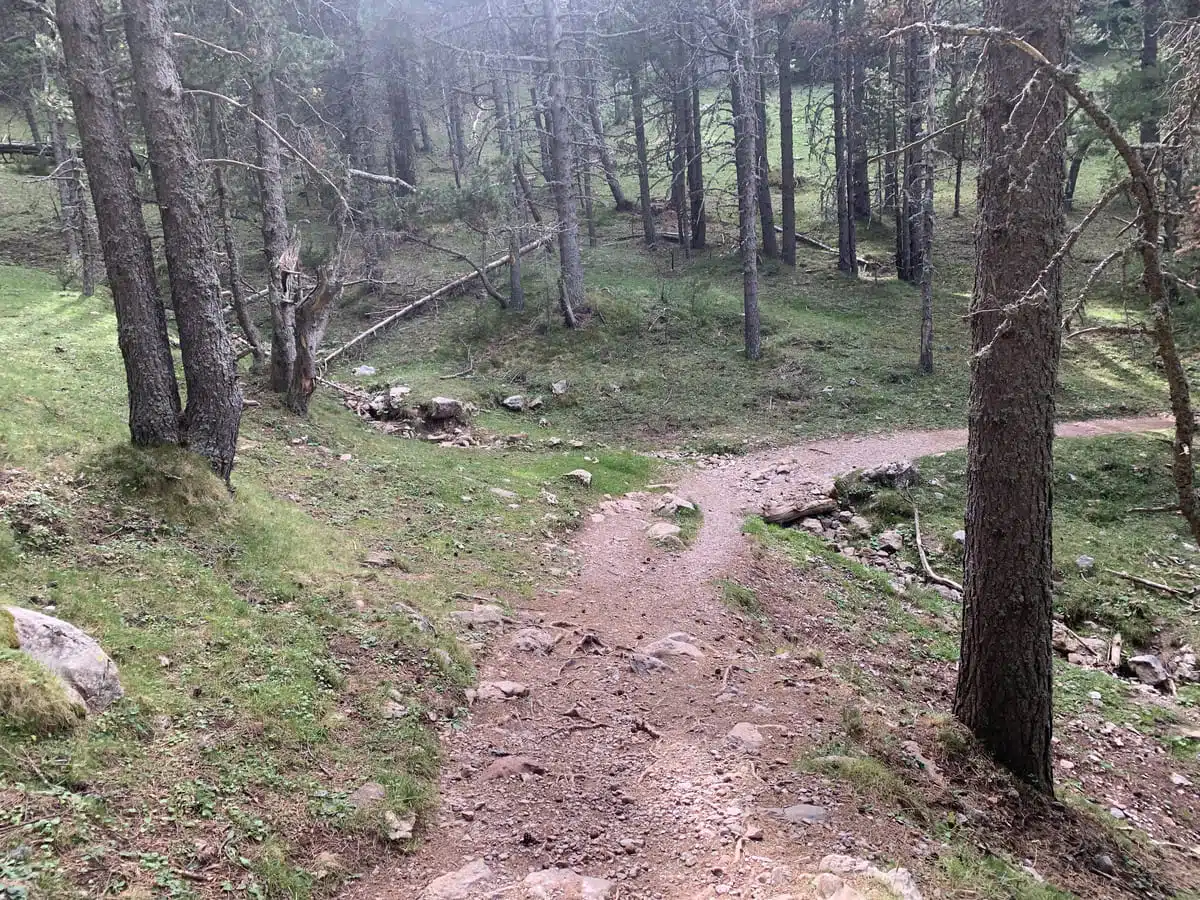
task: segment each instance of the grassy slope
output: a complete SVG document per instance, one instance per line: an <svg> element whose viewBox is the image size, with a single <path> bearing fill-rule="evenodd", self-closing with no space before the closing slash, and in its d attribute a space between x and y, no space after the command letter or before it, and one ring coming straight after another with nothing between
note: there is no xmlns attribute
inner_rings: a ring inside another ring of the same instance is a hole
<svg viewBox="0 0 1200 900"><path fill-rule="evenodd" d="M456 591L515 599L571 563L553 553L553 536L570 527L585 492L559 476L582 465L594 472L593 493L626 489L648 476L649 462L624 454L451 451L371 433L326 398L319 398L311 423L298 422L274 408L268 398L245 419L233 500L171 454L140 455L121 448L125 399L113 320L106 300L59 292L52 276L0 267L0 539L0 602L52 608L98 637L119 665L128 696L79 733L38 741L11 728L0 732L0 882L35 883L53 897L74 885L92 895L130 885L177 894L219 892L226 882L239 894L302 897L314 889L314 859L321 850L337 850L352 867L388 849L378 838L378 818L352 814L342 798L369 778L387 786L389 808L421 810L429 801L437 749L426 729L462 715L458 689L472 676L469 658L436 622ZM361 561L370 550L392 550L400 561L396 568L366 569ZM493 485L517 492L518 503L491 495Z"/></svg>
<svg viewBox="0 0 1200 900"><path fill-rule="evenodd" d="M963 218L950 217L950 186L940 182L935 253L935 376L918 377L915 364L919 319L919 292L890 278L848 280L835 273L831 256L803 247L795 271L767 262L759 287L764 326L764 359L748 366L742 358L740 267L733 251L725 126L714 119L706 127L711 211L709 252L689 261L671 244L648 250L637 240L616 242L639 228L632 218L600 212L600 246L585 251L590 305L598 314L581 334L566 333L554 313L555 274L550 256L527 257L524 280L530 309L524 314L503 313L482 295L446 301L431 314L403 322L334 367L338 377L353 382L352 368L364 361L379 369L378 377L408 383L420 390L445 389L444 375L472 370L455 388L493 409L495 399L514 393L547 394L552 381L569 380L570 393L544 415L552 429L655 446L677 442L704 449L736 449L748 441L890 428L961 425L965 417L969 335L964 320L973 280L972 172L965 177ZM1095 335L1070 342L1064 351L1059 408L1064 419L1165 409L1167 397L1144 339L1099 339ZM804 108L796 111L801 186L797 196L800 229L836 241L821 212L820 161L810 153ZM397 291L411 300L463 267L420 247L400 247L392 264L398 276L414 283ZM1139 310L1139 298L1112 281L1088 306L1089 325L1118 323ZM1103 224L1081 241L1067 270L1067 299L1116 238ZM330 344L355 334L377 319L371 303L352 304L332 325ZM860 230L860 252L885 263L891 255L891 231L877 226ZM1077 195L1080 212L1103 188L1108 171L1099 159L1085 166ZM438 241L481 256L477 238L453 223L439 230ZM1195 313L1184 309L1178 337L1185 349L1196 345Z"/></svg>

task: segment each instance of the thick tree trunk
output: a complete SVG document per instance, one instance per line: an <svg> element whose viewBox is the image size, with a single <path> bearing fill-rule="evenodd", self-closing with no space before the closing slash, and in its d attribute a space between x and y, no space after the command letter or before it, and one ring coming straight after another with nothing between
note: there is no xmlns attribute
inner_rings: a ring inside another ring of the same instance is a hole
<svg viewBox="0 0 1200 900"><path fill-rule="evenodd" d="M777 56L777 64L779 76L779 104L781 163L781 223L782 227L781 244L781 257L786 264L794 266L796 262L796 215L795 192L794 137L794 121L791 68L793 51L793 42L791 36L791 16L782 13L778 18L779 41Z"/></svg>
<svg viewBox="0 0 1200 900"><path fill-rule="evenodd" d="M203 202L209 194L184 110L182 84L172 56L172 30L169 24L166 0L123 0L137 99L145 132L163 228L165 250L188 396L183 416L184 438L189 448L207 459L216 473L228 480L233 466L242 408L242 396L229 337L221 309L220 285L212 253L213 234Z"/></svg>
<svg viewBox="0 0 1200 900"><path fill-rule="evenodd" d="M295 308L293 294L287 287L289 275L285 268L296 264L285 260L289 243L288 220L283 182L283 164L280 140L276 134L278 122L274 70L276 50L272 28L268 26L252 29L255 58L251 81L251 100L255 115L255 135L258 160L257 178L261 213L261 230L267 277L267 294L272 326L269 380L271 390L285 394L292 381L295 352Z"/></svg>
<svg viewBox="0 0 1200 900"><path fill-rule="evenodd" d="M1139 128L1139 140L1144 145L1154 145L1160 142L1159 121L1161 110L1162 79L1159 70L1158 48L1159 31L1163 24L1164 0L1142 0L1143 12L1142 20L1143 30L1143 42L1140 55L1141 99L1146 109ZM1148 159L1153 154L1154 150L1144 151Z"/></svg>
<svg viewBox="0 0 1200 900"><path fill-rule="evenodd" d="M392 135L392 155L395 176L412 185L417 185L415 136L412 105L409 93L409 78L407 62L402 55L397 55L391 71L390 100Z"/></svg>
<svg viewBox="0 0 1200 900"><path fill-rule="evenodd" d="M549 84L548 108L550 131L547 140L552 175L551 186L556 205L561 278L559 301L565 324L571 329L578 326L575 310L585 304L585 284L579 236L578 211L572 189L570 138L565 79L560 47L561 35L557 0L542 0L543 24L548 64Z"/></svg>
<svg viewBox="0 0 1200 900"><path fill-rule="evenodd" d="M298 304L296 315L296 333L295 364L285 403L290 410L298 415L307 415L310 399L316 387L318 351L326 330L332 308L342 294L341 257L341 239L333 261L318 270L317 286L310 295Z"/></svg>
<svg viewBox="0 0 1200 900"><path fill-rule="evenodd" d="M960 662L954 712L1001 763L1043 792L1052 793L1052 566L1051 513L1055 386L1060 347L1061 268L1050 263L1062 241L1064 229L1063 190L1065 96L1046 77L1031 79L1036 64L1018 49L993 41L985 52L976 291L971 306L973 359L969 411L965 585ZM1056 64L1064 59L1071 12L1063 0L986 0L985 24L1020 35Z"/></svg>
<svg viewBox="0 0 1200 900"><path fill-rule="evenodd" d="M223 247L226 255L231 302L235 315L252 355L251 374L262 374L266 366L266 355L263 347L261 335L248 310L242 286L240 255L232 225L231 202L223 166L218 165L213 168L214 189ZM216 104L216 98L210 98L209 107L210 139L214 156L220 158L228 157L227 141Z"/></svg>
<svg viewBox="0 0 1200 900"><path fill-rule="evenodd" d="M769 180L769 166L767 148L768 128L766 110L766 92L765 79L761 75L754 82L754 106L756 115L757 133L755 143L757 167L756 183L762 236L762 253L765 258L775 259L779 257L778 237L775 229L772 196Z"/></svg>
<svg viewBox="0 0 1200 900"><path fill-rule="evenodd" d="M156 281L151 247L129 158L129 140L110 76L112 68L103 31L103 13L99 0L56 0L56 19L63 46L68 81L76 123L81 138L102 246L116 313L119 344L125 366L129 403L129 424L132 442L139 445L177 444L180 437L180 401L163 306Z"/></svg>
<svg viewBox="0 0 1200 900"><path fill-rule="evenodd" d="M832 92L832 110L834 121L834 140L836 207L839 229L838 252L838 270L848 274L857 275L856 228L851 205L852 181L846 125L847 68L843 46L845 34L842 24L843 0L834 0L831 4L831 28L834 45L834 82Z"/></svg>
<svg viewBox="0 0 1200 900"><path fill-rule="evenodd" d="M647 244L654 244L656 240L656 227L652 205L648 157L648 151L644 112L644 100L642 84L639 73L635 71L630 73L632 103L639 184L639 196L644 238Z"/></svg>
<svg viewBox="0 0 1200 900"><path fill-rule="evenodd" d="M743 279L744 335L745 356L749 360L761 359L761 327L758 300L757 226L756 149L757 118L753 100L756 79L746 68L745 57L739 54L733 63L730 79L734 130L735 162L738 197L739 225L739 242ZM746 33L739 42L741 51L752 51L754 46L751 12L747 9L741 13L750 26L742 25Z"/></svg>

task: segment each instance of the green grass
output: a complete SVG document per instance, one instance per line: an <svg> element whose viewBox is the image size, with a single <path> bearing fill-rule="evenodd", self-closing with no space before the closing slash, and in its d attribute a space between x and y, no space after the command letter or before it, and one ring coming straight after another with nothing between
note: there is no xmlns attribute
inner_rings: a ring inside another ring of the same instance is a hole
<svg viewBox="0 0 1200 900"><path fill-rule="evenodd" d="M947 853L939 854L938 865L943 882L950 896L968 896L988 900L1070 900L1075 896L1048 883L1042 882L1007 858L992 853L982 852L974 847L958 843L952 846Z"/></svg>
<svg viewBox="0 0 1200 900"><path fill-rule="evenodd" d="M1181 518L1170 514L1130 513L1131 509L1172 504L1174 490L1168 467L1168 447L1161 436L1131 435L1099 438L1058 440L1055 445L1054 509L1055 599L1059 613L1077 630L1090 621L1106 636L1119 629L1128 647L1144 646L1159 635L1176 636L1194 642L1200 637L1193 609L1186 599L1150 591L1109 572L1121 571L1188 589L1200 579L1200 557ZM923 533L944 551L932 557L934 565L957 579L962 556L951 535L963 526L962 512L965 505L965 453L956 452L921 460L922 484L912 493L921 510ZM1096 560L1093 572L1081 573L1075 560L1084 554Z"/></svg>
<svg viewBox="0 0 1200 900"><path fill-rule="evenodd" d="M439 752L427 724L464 715L462 689L473 677L471 658L443 622L456 594L485 594L509 603L554 580L571 559L542 549L548 536L565 536L596 497L641 487L657 469L651 460L616 450L449 450L374 433L323 393L316 398L311 420L296 420L267 396L245 417L231 497L203 466L179 451L143 451L126 446L124 381L109 300L61 292L52 275L0 267L0 461L4 492L0 507L0 602L47 608L95 635L117 664L128 696L77 729L51 736L8 728L0 736L0 808L16 810L0 829L0 852L30 844L43 826L55 834L29 865L0 871L0 880L42 885L48 891L91 885L96 866L112 873L111 888L191 893L182 871L228 881L251 895L302 897L332 890L337 879L316 882L308 873L317 849L343 840L339 832L359 832L362 858L394 851L380 837L383 809L424 813L432 799ZM385 785L385 805L369 814L353 812L344 797L368 779ZM398 564L386 569L363 565L369 552L390 552ZM589 489L561 477L579 466L594 473ZM225 848L213 862L196 858L197 841ZM490 487L513 491L517 499L499 498Z"/></svg>

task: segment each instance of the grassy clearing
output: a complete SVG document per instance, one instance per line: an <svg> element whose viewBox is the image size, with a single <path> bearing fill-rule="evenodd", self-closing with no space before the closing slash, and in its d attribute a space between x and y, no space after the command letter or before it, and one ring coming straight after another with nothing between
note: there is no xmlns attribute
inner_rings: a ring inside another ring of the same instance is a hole
<svg viewBox="0 0 1200 900"><path fill-rule="evenodd" d="M383 811L422 814L431 801L438 754L431 723L451 723L466 713L461 691L474 675L469 655L441 623L457 592L514 600L560 575L573 564L558 542L594 497L640 487L654 470L647 459L604 449L456 451L390 438L367 429L327 397L318 397L311 421L296 421L265 396L245 420L232 498L202 466L177 451L140 451L123 444L124 385L109 302L60 292L52 275L0 267L0 472L0 601L49 610L96 635L119 666L128 696L83 727L34 739L9 718L0 730L0 879L50 897L134 890L174 896L221 894L291 897L328 894L339 880L315 863L321 851L337 852L349 872L394 849L380 834ZM386 800L366 814L347 805L348 794L370 779L385 787ZM561 477L581 465L594 474L590 489Z"/></svg>

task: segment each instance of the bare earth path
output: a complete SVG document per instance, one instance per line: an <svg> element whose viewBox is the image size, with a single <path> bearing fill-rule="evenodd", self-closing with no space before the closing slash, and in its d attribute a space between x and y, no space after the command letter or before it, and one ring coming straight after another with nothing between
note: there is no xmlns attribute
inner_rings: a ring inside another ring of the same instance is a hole
<svg viewBox="0 0 1200 900"><path fill-rule="evenodd" d="M792 747L819 725L806 714L806 699L819 684L798 690L744 633L744 625L723 606L713 581L743 565L749 548L741 533L744 517L770 500L801 494L849 469L961 448L966 443L965 429L832 439L740 458L692 471L676 492L699 503L704 525L688 549L674 552L653 548L644 535L651 504L628 501L606 504L572 543L579 575L561 589L545 591L517 613L519 621L491 629L480 667L480 682L518 681L529 689L527 698L477 701L467 728L446 733L440 809L416 855L369 875L347 894L354 897L419 898L559 896L517 887L530 872L557 867L617 882L607 897L664 898L807 896L793 878L828 852L863 853L871 849L868 836L845 828L854 800L814 786L791 769ZM1145 418L1062 424L1059 435L1080 436L1140 432L1168 427L1166 418ZM704 656L663 656L669 667L646 673L635 650L680 631ZM771 810L800 803L821 806L828 819L799 827L772 815ZM532 626L559 639L549 653L516 649L513 638ZM755 750L727 736L734 725L752 722L764 744ZM789 471L755 483L748 474L768 467ZM435 878L459 870L462 875L433 883Z"/></svg>

